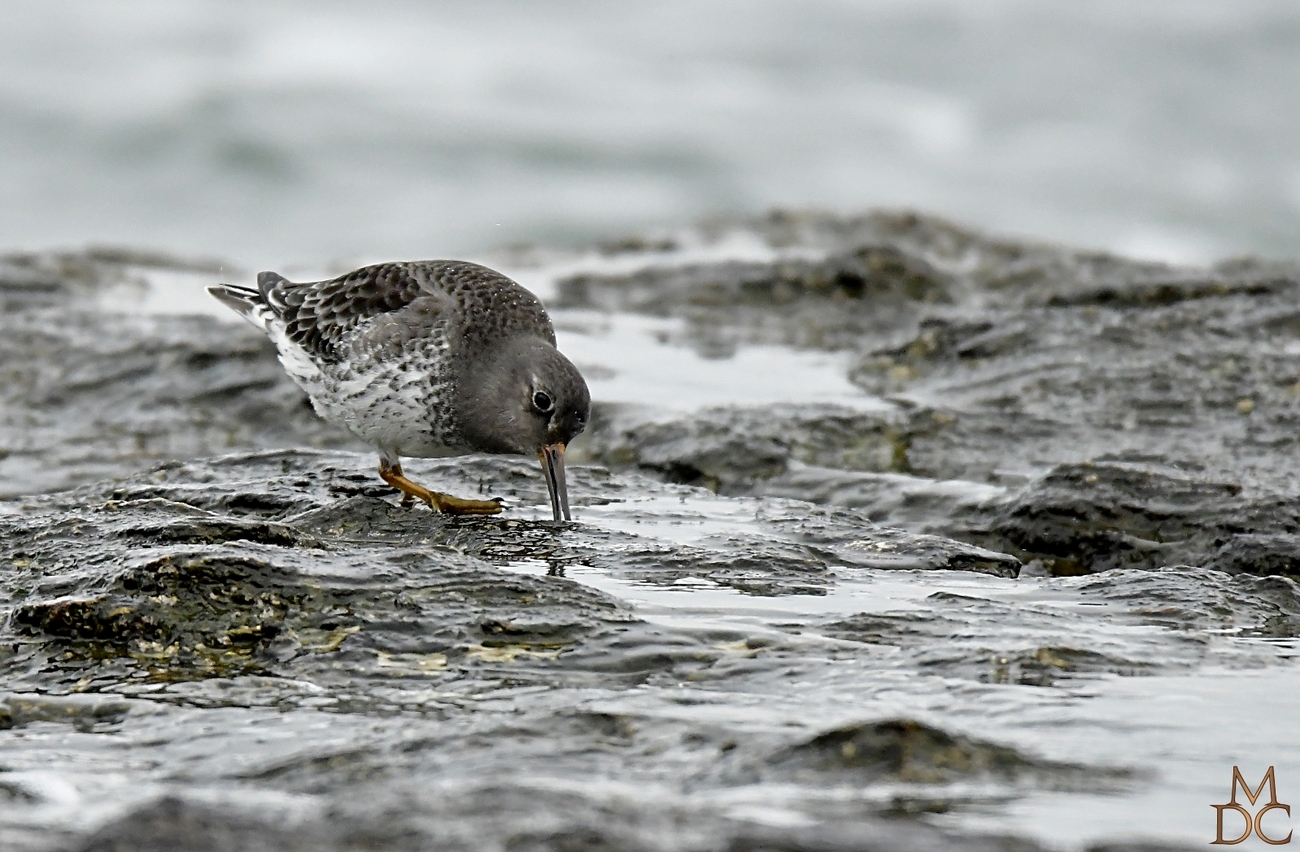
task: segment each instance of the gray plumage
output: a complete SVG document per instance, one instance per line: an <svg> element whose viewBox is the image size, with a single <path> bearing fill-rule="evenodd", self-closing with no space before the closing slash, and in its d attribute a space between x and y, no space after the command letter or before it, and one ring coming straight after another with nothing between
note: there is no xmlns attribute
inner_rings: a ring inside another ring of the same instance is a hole
<svg viewBox="0 0 1300 852"><path fill-rule="evenodd" d="M400 470L400 456L431 457L474 452L541 454L548 447L562 447L583 430L589 415L589 392L579 372L557 349L553 326L538 298L506 276L474 263L455 261L423 261L372 265L325 282L293 283L271 271L259 274L257 290L230 285L209 288L212 294L264 330L275 343L286 372L306 391L317 413L374 445L381 455L381 470ZM547 468L553 506L560 515L551 468ZM563 490L563 468L560 462L558 487Z"/></svg>

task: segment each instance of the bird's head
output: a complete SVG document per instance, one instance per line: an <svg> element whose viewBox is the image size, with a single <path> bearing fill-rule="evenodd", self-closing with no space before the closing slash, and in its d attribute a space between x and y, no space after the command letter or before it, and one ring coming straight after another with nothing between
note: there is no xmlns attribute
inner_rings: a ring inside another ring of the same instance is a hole
<svg viewBox="0 0 1300 852"><path fill-rule="evenodd" d="M590 415L590 395L585 381L574 365L550 343L540 338L521 338L496 351L476 356L473 367L465 370L457 392L456 407L462 435L474 449L486 452L536 454L542 461L555 520L570 519L562 456L568 443L585 429Z"/></svg>

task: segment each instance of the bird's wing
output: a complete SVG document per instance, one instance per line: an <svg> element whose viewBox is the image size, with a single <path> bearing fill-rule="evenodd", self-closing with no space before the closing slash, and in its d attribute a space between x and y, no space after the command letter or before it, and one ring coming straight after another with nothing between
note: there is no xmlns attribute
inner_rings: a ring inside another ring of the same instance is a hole
<svg viewBox="0 0 1300 852"><path fill-rule="evenodd" d="M446 331L451 324L461 345L472 348L501 330L523 329L555 344L553 329L545 310L535 296L502 274L476 264L459 261L421 261L368 266L332 280L302 284L290 282L275 273L262 272L257 281L263 302L280 318L286 339L323 362L337 361L346 350L358 347L371 350L400 348L440 328Z"/></svg>
<svg viewBox="0 0 1300 852"><path fill-rule="evenodd" d="M410 264L387 263L365 267L328 281L301 283L291 282L274 273L264 272L259 275L258 284L263 300L282 322L284 337L322 361L335 361L360 327L374 325L371 321L383 317L398 319L398 314L413 314L410 320L434 321L441 312L442 295L426 285L424 276L415 271ZM411 333L421 331L408 321L396 323L408 327Z"/></svg>

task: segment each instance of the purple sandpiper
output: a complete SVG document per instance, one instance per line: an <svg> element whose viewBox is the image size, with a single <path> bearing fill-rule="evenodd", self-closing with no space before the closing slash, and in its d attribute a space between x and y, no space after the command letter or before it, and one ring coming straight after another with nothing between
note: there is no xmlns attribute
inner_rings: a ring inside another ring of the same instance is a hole
<svg viewBox="0 0 1300 852"><path fill-rule="evenodd" d="M273 272L260 273L257 290L233 285L211 286L208 292L263 330L274 341L287 374L306 392L318 414L377 447L380 477L403 493L403 505L417 498L446 514L493 514L502 510L499 501L462 499L429 490L404 477L399 457L445 457L473 452L537 454L542 462L555 521L570 519L563 460L566 445L586 427L590 406L589 389L576 367L557 350L553 325L538 298L511 279L486 267L462 261L422 261L374 264L325 282L294 283Z"/></svg>

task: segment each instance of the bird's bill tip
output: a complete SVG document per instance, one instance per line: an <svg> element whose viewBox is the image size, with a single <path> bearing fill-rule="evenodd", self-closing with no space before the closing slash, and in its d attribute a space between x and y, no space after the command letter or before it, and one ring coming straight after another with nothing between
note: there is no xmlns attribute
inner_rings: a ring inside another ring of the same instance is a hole
<svg viewBox="0 0 1300 852"><path fill-rule="evenodd" d="M563 456L566 444L557 443L544 446L538 455L542 463L555 522L571 520L567 494Z"/></svg>

